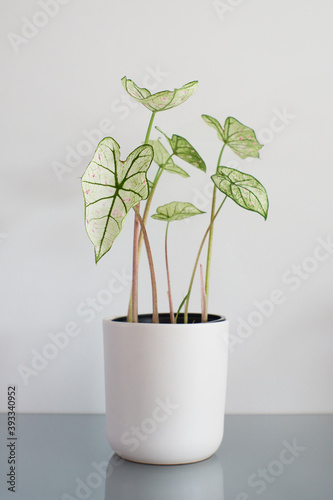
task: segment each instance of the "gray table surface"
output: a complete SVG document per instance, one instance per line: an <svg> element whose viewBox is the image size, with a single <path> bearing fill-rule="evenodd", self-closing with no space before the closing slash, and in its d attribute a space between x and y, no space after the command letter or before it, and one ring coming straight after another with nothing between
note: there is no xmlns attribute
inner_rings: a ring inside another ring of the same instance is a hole
<svg viewBox="0 0 333 500"><path fill-rule="evenodd" d="M254 500L333 500L333 415L265 416L226 416L224 440L218 452L208 460L196 464L176 466L150 466L123 461L113 454L105 436L105 415L44 415L18 414L16 457L17 461L16 482L16 493L7 492L6 475L8 471L7 416L0 413L0 466L1 470L0 499L31 500L85 500Z"/></svg>

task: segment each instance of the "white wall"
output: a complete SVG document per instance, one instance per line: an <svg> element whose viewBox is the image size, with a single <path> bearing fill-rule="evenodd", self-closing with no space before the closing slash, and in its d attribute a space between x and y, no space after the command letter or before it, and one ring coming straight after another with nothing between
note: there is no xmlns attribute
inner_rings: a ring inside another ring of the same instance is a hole
<svg viewBox="0 0 333 500"><path fill-rule="evenodd" d="M74 168L66 159L67 149L80 149L88 131L112 124L112 136L120 143L124 157L143 140L149 114L145 108L121 103L124 93L119 80L124 74L141 84L150 73L156 90L171 89L198 78L200 90L185 105L159 115L156 121L166 132L182 134L198 148L213 174L220 145L215 134L199 117L203 112L224 120L229 114L255 129L264 145L260 161L238 162L239 168L260 178L271 198L268 222L228 201L216 225L210 311L224 314L231 320L231 345L227 409L228 413L274 413L331 412L333 408L332 370L333 324L332 297L333 245L317 253L321 241L333 241L332 172L332 25L333 3L327 0L234 1L214 2L209 0L77 1L18 0L3 4L0 18L2 75L1 80L1 215L0 222L1 294L0 411L5 411L6 384L18 384L18 407L20 412L104 412L104 393L101 320L104 316L124 313L128 304L132 225L130 220L110 253L95 267L92 248L84 229L80 178L92 154L80 151ZM186 289L197 244L208 222L198 219L173 225L170 230L172 277L176 304ZM207 192L209 180L196 171L190 181L166 175L153 208L172 199L187 200L209 211ZM51 340L50 335L74 328L78 334L39 371L23 380L17 368L21 365L31 369L34 349L40 353ZM167 310L162 252L164 225L151 220L149 229L157 259L161 310ZM106 298L102 291L117 272L123 277L115 283L119 290L108 305L99 305L99 312L86 304L93 298ZM150 293L146 262L143 258L140 312L150 311ZM261 322L257 304L269 300L275 289L280 290L281 304L271 307L270 315ZM60 180L55 173L56 162L67 167ZM35 21L41 27L29 31L26 19ZM225 162L239 160L230 152L225 153ZM199 308L199 296L195 294L192 309ZM257 320L262 324L252 328L249 323Z"/></svg>

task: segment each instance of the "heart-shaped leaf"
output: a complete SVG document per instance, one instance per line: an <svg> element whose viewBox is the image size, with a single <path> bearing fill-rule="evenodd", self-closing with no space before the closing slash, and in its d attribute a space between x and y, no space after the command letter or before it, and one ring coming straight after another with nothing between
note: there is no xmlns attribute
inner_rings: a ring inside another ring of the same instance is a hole
<svg viewBox="0 0 333 500"><path fill-rule="evenodd" d="M121 81L124 88L129 95L137 101L141 103L152 112L157 112L167 110L177 106L184 102L195 93L198 87L198 81L195 81L185 84L182 88L171 91L166 90L153 94L152 95L148 89L138 87L133 81L124 76Z"/></svg>
<svg viewBox="0 0 333 500"><path fill-rule="evenodd" d="M225 122L224 127L224 141L237 155L243 159L247 157L251 157L258 158L259 154L258 152L263 146L258 142L254 130L244 125L232 117L228 117Z"/></svg>
<svg viewBox="0 0 333 500"><path fill-rule="evenodd" d="M171 173L177 174L185 177L189 177L189 174L184 170L175 164L169 153L162 144L159 140L150 140L149 143L153 146L154 152L154 160L158 166L162 168Z"/></svg>
<svg viewBox="0 0 333 500"><path fill-rule="evenodd" d="M266 191L262 184L258 180L251 176L231 168L221 166L217 168L217 173L211 177L214 183L219 190L245 209L256 212L263 216L266 220L267 216L269 203Z"/></svg>
<svg viewBox="0 0 333 500"><path fill-rule="evenodd" d="M82 178L82 186L85 203L85 224L88 235L95 247L95 259L97 263L105 253L109 251L115 239L122 230L124 220L130 209L140 201L148 197L148 182L146 173L153 159L153 148L146 144L138 147L131 153L124 162L120 160L120 147L114 139L106 137L98 145L96 151Z"/></svg>
<svg viewBox="0 0 333 500"><path fill-rule="evenodd" d="M218 138L226 144L242 159L249 157L259 158L259 154L258 152L263 146L258 143L254 130L244 125L233 117L229 117L225 120L224 127L224 131L218 120L208 115L202 115L202 117L206 123L217 130Z"/></svg>
<svg viewBox="0 0 333 500"><path fill-rule="evenodd" d="M205 122L210 126L214 128L217 132L218 138L222 141L224 142L224 132L222 127L218 120L208 115L203 114L202 117Z"/></svg>
<svg viewBox="0 0 333 500"><path fill-rule="evenodd" d="M174 155L180 158L188 163L205 172L206 172L206 167L205 163L199 154L191 144L184 138L180 136L174 134L170 139L160 128L156 127L156 129L164 135L168 141L172 150Z"/></svg>
<svg viewBox="0 0 333 500"><path fill-rule="evenodd" d="M165 205L161 206L156 209L156 214L152 215L152 218L168 222L172 221L185 219L192 216L204 213L192 204L187 202L172 202Z"/></svg>

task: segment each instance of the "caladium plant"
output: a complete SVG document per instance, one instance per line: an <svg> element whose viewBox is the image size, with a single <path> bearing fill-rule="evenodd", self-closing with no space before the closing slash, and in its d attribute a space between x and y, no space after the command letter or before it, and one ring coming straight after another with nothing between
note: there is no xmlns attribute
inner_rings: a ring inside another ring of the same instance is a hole
<svg viewBox="0 0 333 500"><path fill-rule="evenodd" d="M85 222L87 234L94 246L96 263L110 250L116 238L120 233L125 219L129 212L134 211L134 219L132 287L127 320L133 322L138 322L138 271L142 242L144 241L151 274L153 308L152 321L159 322L157 287L152 253L146 227L152 200L163 172L189 177L188 171L176 164L180 160L201 171L206 176L206 164L200 155L187 139L175 134L170 137L158 127L156 128L162 135L166 145L162 144L161 138L149 139L156 113L171 109L184 103L195 93L198 87L198 81L191 82L178 89L162 91L153 94L147 89L139 87L131 80L123 77L121 81L124 88L131 97L152 112L143 144L135 148L124 161L120 159L120 146L112 137L105 138L98 144L95 154L82 177L82 187L85 204ZM175 315L173 306L168 255L168 232L170 222L177 221L205 213L187 201L172 201L156 209L153 219L166 222L165 243L165 257L170 313L170 323L178 322L180 310L184 307L183 321L187 324L189 303L194 280L204 246L208 237L205 278L202 263L200 267L202 322L207 321L209 286L214 223L226 200L231 199L241 207L259 214L266 219L269 205L266 190L258 180L250 175L222 164L222 155L226 145L241 159L259 157L260 145L253 130L232 117L227 117L223 127L216 118L208 115L202 115L204 122L216 130L218 138L222 143L215 171L210 177L214 184L209 222L200 244L194 264L187 291ZM157 168L154 178L148 180L148 172L153 161ZM217 208L219 192L223 195ZM139 204L145 201L143 210Z"/></svg>

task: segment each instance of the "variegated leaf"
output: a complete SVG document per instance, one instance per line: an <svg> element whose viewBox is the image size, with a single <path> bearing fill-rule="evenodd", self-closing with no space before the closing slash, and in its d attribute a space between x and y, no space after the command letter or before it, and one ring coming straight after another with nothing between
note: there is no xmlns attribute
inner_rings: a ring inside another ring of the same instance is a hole
<svg viewBox="0 0 333 500"><path fill-rule="evenodd" d="M124 76L121 81L123 86L126 91L132 98L141 103L152 112L157 112L171 109L183 103L184 102L195 93L198 87L198 81L195 81L185 84L182 88L171 91L163 91L153 94L151 94L149 90L137 86L132 80L128 79Z"/></svg>
<svg viewBox="0 0 333 500"><path fill-rule="evenodd" d="M117 142L111 138L104 138L99 144L92 160L88 166L82 178L82 186L85 203L85 222L87 233L95 248L95 259L97 263L105 253L109 251L115 239L121 231L125 217L131 208L140 201L148 197L148 182L146 173L153 159L153 148L146 144L138 147L131 153L124 162L120 160L120 148Z"/></svg>
<svg viewBox="0 0 333 500"><path fill-rule="evenodd" d="M186 202L172 202L165 205L161 206L156 209L156 214L152 215L152 218L168 222L177 220L181 220L192 216L204 213L200 210L196 208L193 204Z"/></svg>
<svg viewBox="0 0 333 500"><path fill-rule="evenodd" d="M249 157L259 158L259 150L263 147L257 140L254 130L244 125L234 118L232 117L228 117L225 122L224 127L224 141L239 157L243 159Z"/></svg>
<svg viewBox="0 0 333 500"><path fill-rule="evenodd" d="M214 128L217 132L218 138L222 141L224 142L224 132L222 127L218 120L208 115L203 114L202 117L205 122L206 123L210 126Z"/></svg>
<svg viewBox="0 0 333 500"><path fill-rule="evenodd" d="M240 158L244 159L250 157L258 158L259 154L258 152L263 146L258 143L254 130L244 125L233 117L228 117L224 122L224 130L218 120L208 115L202 115L202 117L206 123L217 131L218 138L231 148Z"/></svg>
<svg viewBox="0 0 333 500"><path fill-rule="evenodd" d="M265 219L267 218L269 202L265 188L263 186L258 180L251 176L231 168L221 166L217 168L217 173L211 177L214 183L219 190L245 209L256 212L263 216Z"/></svg>
<svg viewBox="0 0 333 500"><path fill-rule="evenodd" d="M156 129L164 135L168 141L172 150L174 155L180 158L184 161L196 167L205 172L206 172L206 167L205 163L199 154L191 144L184 138L180 136L173 134L171 140L160 128L156 127Z"/></svg>
<svg viewBox="0 0 333 500"><path fill-rule="evenodd" d="M149 143L153 146L154 152L154 161L158 166L171 173L175 173L184 177L189 177L188 173L180 167L175 164L169 153L162 144L159 139L157 140L150 140Z"/></svg>

